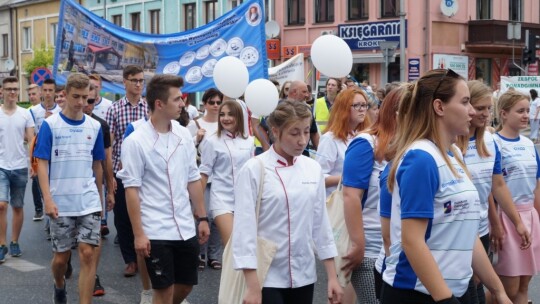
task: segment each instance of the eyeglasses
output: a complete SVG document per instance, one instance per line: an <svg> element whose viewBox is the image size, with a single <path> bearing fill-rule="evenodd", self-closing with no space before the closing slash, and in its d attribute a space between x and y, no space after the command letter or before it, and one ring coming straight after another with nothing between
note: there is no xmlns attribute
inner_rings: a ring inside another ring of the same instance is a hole
<svg viewBox="0 0 540 304"><path fill-rule="evenodd" d="M206 102L208 103L206 104L213 106L217 104L218 106L222 104L222 101L216 101L210 100Z"/></svg>
<svg viewBox="0 0 540 304"><path fill-rule="evenodd" d="M458 78L462 77L451 69L446 69L445 73L443 75L439 81L438 84L433 92L433 99L435 99L435 97L444 79L448 76L449 76L452 78Z"/></svg>
<svg viewBox="0 0 540 304"><path fill-rule="evenodd" d="M355 103L357 104L352 104L351 107L352 107L356 110L359 111L363 109L369 109L370 105L366 103Z"/></svg>
<svg viewBox="0 0 540 304"><path fill-rule="evenodd" d="M125 79L127 80L133 84L134 85L140 84L144 84L145 80L143 79Z"/></svg>
<svg viewBox="0 0 540 304"><path fill-rule="evenodd" d="M19 88L5 88L2 90L9 92L15 92L19 91Z"/></svg>

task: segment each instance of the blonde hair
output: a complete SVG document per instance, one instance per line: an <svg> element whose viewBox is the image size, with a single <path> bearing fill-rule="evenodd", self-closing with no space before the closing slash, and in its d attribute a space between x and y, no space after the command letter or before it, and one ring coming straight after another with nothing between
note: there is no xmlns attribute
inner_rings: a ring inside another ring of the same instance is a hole
<svg viewBox="0 0 540 304"><path fill-rule="evenodd" d="M477 80L472 80L467 83L470 93L470 102L473 107L474 105L480 101L486 98L492 98L492 89L486 85L482 82ZM475 129L474 135L476 139L476 147L478 154L481 158L489 157L490 155L486 145L484 141L484 135L486 130L486 126L482 126ZM463 155L466 153L469 141L469 135L463 135L459 136L456 144L460 149Z"/></svg>
<svg viewBox="0 0 540 304"><path fill-rule="evenodd" d="M397 119L398 121L398 127L394 138L395 140L389 148L389 155L393 156L394 161L391 168L388 179L388 187L390 191L393 191L397 169L401 160L404 156L406 152L415 141L423 139L427 139L433 142L437 147L446 164L455 176L459 176L451 162L447 152L443 150L443 145L440 131L437 121L437 116L433 108L433 100L438 99L447 104L456 92L456 84L464 79L450 70L440 69L429 71L425 74L415 83L405 85L404 90L409 92L404 92L400 101ZM460 158L456 158L461 167L467 172L466 168ZM450 150L455 155L457 151L451 145Z"/></svg>
<svg viewBox="0 0 540 304"><path fill-rule="evenodd" d="M90 80L88 76L84 74L80 73L71 73L67 80L66 87L66 92L69 93L71 88L80 89L82 89L89 88L90 82Z"/></svg>
<svg viewBox="0 0 540 304"><path fill-rule="evenodd" d="M515 90L509 90L502 94L499 98L498 102L499 114L501 121L496 130L501 131L505 122L500 114L504 111L505 112L509 112L511 108L515 106L519 101L524 100L530 100L528 96L519 92Z"/></svg>

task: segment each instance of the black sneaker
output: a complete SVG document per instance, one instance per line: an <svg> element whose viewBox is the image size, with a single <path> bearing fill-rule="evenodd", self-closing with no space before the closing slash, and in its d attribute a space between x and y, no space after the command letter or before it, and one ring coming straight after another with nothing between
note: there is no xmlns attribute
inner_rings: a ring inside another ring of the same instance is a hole
<svg viewBox="0 0 540 304"><path fill-rule="evenodd" d="M96 296L101 296L105 295L105 291L103 286L100 283L99 277L100 276L96 275L94 288L93 295L93 296L98 297Z"/></svg>
<svg viewBox="0 0 540 304"><path fill-rule="evenodd" d="M36 211L34 217L33 216L33 221L42 221L44 219L44 215L42 211Z"/></svg>
<svg viewBox="0 0 540 304"><path fill-rule="evenodd" d="M54 304L67 304L67 298L66 285L64 282L64 287L62 288L57 288L53 283L54 288L54 292L53 299Z"/></svg>

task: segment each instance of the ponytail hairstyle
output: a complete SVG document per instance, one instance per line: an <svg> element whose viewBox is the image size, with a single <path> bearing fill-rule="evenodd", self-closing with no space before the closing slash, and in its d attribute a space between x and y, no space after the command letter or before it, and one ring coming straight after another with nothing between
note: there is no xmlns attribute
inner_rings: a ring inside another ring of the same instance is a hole
<svg viewBox="0 0 540 304"><path fill-rule="evenodd" d="M497 132L501 131L506 121L502 118L501 112L509 112L511 108L515 106L518 102L524 99L529 100L530 97L515 90L509 90L500 96L498 101L499 115L501 122L497 128Z"/></svg>
<svg viewBox="0 0 540 304"><path fill-rule="evenodd" d="M492 89L486 85L482 82L477 80L472 80L467 83L470 93L470 102L473 107L480 101L486 98L492 98ZM484 141L484 135L486 130L486 126L476 128L474 135L476 139L476 148L480 157L483 158L489 157L490 155L486 145ZM462 135L464 136L459 136L456 144L461 151L463 156L466 153L469 141L468 135Z"/></svg>
<svg viewBox="0 0 540 304"><path fill-rule="evenodd" d="M409 92L403 92L401 100L399 104L397 120L398 127L395 136L395 140L389 150L389 155L392 155L394 160L389 174L388 183L388 190L393 191L395 182L397 169L401 160L411 145L417 140L426 139L431 141L435 144L444 160L452 172L454 176L459 177L458 173L452 164L446 150L443 150L443 145L439 127L437 121L437 116L433 107L433 101L438 99L445 103L449 102L456 92L456 86L459 81L465 81L463 78L450 69L437 69L429 71L414 83L406 85L405 90ZM456 157L461 167L467 172L466 168L460 158ZM453 154L456 155L457 150L452 145L450 149Z"/></svg>

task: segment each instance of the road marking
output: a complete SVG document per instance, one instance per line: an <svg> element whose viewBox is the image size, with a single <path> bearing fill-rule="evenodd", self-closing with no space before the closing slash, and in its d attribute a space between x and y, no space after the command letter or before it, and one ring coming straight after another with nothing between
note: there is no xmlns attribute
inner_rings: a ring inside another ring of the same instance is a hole
<svg viewBox="0 0 540 304"><path fill-rule="evenodd" d="M45 269L45 267L25 260L20 258L8 258L5 263L1 265L4 266L23 272L29 272L38 270Z"/></svg>

